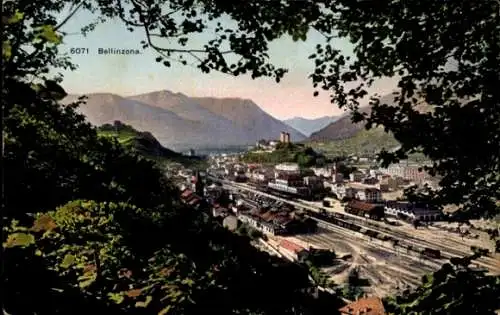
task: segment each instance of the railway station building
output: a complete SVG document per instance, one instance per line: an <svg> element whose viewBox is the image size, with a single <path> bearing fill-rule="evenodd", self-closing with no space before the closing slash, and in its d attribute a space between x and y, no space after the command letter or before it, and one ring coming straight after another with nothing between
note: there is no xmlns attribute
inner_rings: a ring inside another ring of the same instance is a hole
<svg viewBox="0 0 500 315"><path fill-rule="evenodd" d="M370 218L371 219L379 220L384 217L384 207L380 205L368 203L362 201L354 200L349 202L345 207L345 212L356 215Z"/></svg>

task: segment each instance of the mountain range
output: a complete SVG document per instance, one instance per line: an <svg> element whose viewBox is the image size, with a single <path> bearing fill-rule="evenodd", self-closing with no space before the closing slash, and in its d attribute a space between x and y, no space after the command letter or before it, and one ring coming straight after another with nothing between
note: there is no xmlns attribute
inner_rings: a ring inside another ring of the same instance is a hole
<svg viewBox="0 0 500 315"><path fill-rule="evenodd" d="M335 116L325 116L313 119L309 119L300 117L296 117L282 121L286 124L297 130L305 135L309 137L313 133L320 130L339 118Z"/></svg>
<svg viewBox="0 0 500 315"><path fill-rule="evenodd" d="M118 120L135 128L140 131L150 131L162 145L175 150L184 150L188 148L222 148L226 146L245 145L250 145L261 139L278 139L281 131L289 132L292 141L300 141L307 139L305 135L268 114L252 101L238 98L224 98L190 97L180 93L164 90L127 97L109 93L100 93L86 94L87 98L86 104L80 106L79 111L84 114L91 123L98 126ZM62 103L69 103L75 101L80 95L69 95Z"/></svg>
<svg viewBox="0 0 500 315"><path fill-rule="evenodd" d="M353 123L351 119L350 113L346 113L334 121L330 123L323 128L311 134L307 140L310 141L327 141L347 139L356 136L360 131L364 130L364 123ZM394 95L393 93L380 97L380 103L389 105L390 106L395 106ZM433 108L421 100L414 109L420 112L431 111ZM359 109L360 112L369 114L371 110L371 106L366 106Z"/></svg>

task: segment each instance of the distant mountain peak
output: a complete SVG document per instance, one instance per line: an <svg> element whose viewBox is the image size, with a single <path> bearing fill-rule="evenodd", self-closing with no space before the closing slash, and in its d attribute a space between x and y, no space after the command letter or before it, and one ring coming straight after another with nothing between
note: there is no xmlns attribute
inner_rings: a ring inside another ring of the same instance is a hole
<svg viewBox="0 0 500 315"><path fill-rule="evenodd" d="M102 93L88 94L89 98L86 106L82 106L80 110L94 125L100 125L118 120L130 125L138 130L149 131L157 138L162 145L178 150L184 150L185 148L218 147L253 144L260 139L275 139L279 137L280 132L285 131L290 133L292 141L302 141L307 137L300 132L268 114L263 110L252 100L240 98L191 97L165 89L128 97L124 97L109 93Z"/></svg>
<svg viewBox="0 0 500 315"><path fill-rule="evenodd" d="M329 124L333 122L338 118L334 116L324 116L319 118L309 119L301 117L295 117L290 119L284 120L284 124L285 123L290 126L308 136L317 131L320 130Z"/></svg>
<svg viewBox="0 0 500 315"><path fill-rule="evenodd" d="M337 120L329 124L323 128L311 134L309 140L315 141L334 140L351 138L364 129L364 123L353 123L349 112L347 112ZM378 96L381 104L386 104L390 106L396 106L395 97L394 93L390 93L383 96ZM432 109L429 105L422 101L421 101L413 108L421 113ZM363 113L370 114L372 109L370 105L359 108L359 111Z"/></svg>

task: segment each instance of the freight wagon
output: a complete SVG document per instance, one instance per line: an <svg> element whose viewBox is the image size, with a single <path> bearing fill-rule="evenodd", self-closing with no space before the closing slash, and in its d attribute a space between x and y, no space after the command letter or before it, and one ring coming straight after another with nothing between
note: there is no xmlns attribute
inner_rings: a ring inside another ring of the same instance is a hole
<svg viewBox="0 0 500 315"><path fill-rule="evenodd" d="M440 250L433 249L429 248L424 248L421 252L422 255L428 257L432 258L439 259L441 258L441 254Z"/></svg>

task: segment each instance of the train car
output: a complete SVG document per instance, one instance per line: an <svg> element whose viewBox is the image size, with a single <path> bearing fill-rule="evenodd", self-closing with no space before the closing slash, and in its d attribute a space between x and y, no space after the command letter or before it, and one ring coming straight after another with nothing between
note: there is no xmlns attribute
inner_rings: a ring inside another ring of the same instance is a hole
<svg viewBox="0 0 500 315"><path fill-rule="evenodd" d="M471 250L474 254L478 254L482 256L490 256L490 250L485 248L475 246L471 246Z"/></svg>
<svg viewBox="0 0 500 315"><path fill-rule="evenodd" d="M421 253L424 257L425 256L432 258L439 259L441 258L441 254L440 250L433 249L429 248L424 248Z"/></svg>

